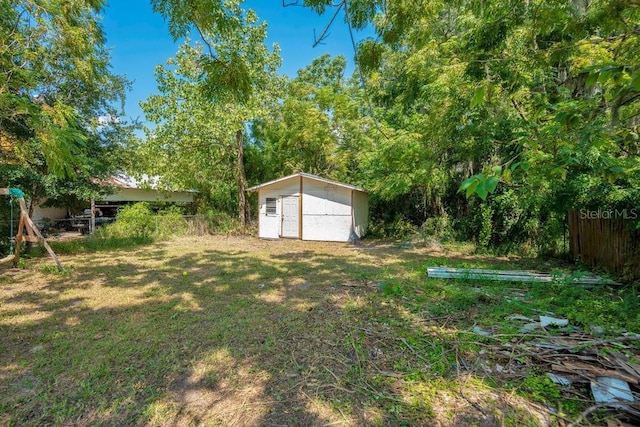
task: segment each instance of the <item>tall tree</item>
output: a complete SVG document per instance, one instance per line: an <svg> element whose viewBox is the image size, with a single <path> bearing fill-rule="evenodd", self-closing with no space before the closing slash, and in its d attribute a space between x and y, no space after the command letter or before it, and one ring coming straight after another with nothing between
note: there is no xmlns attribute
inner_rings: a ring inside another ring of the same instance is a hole
<svg viewBox="0 0 640 427"><path fill-rule="evenodd" d="M465 2L410 0L355 0L334 3L326 0L306 0L304 4L326 13L331 4L346 10L347 25L358 27L368 22L373 24L380 38L361 43L357 57L378 119L388 129L371 157L370 171L376 193L393 197L411 194L422 187L422 196L435 214L442 207L460 212L459 196L452 195L462 180L461 193L489 200L482 205L490 209L505 205L506 196L517 199L516 205L542 219L550 212L563 216L567 209L589 203L610 206L620 203L638 203L640 88L639 46L640 4L636 1L499 1ZM525 214L520 222L525 229L528 219Z"/></svg>
<svg viewBox="0 0 640 427"><path fill-rule="evenodd" d="M3 0L0 4L0 151L4 163L28 164L42 162L49 173L70 176L86 168L85 158L88 132L98 128L98 116L115 115L113 101L123 101L127 82L109 71L109 57L98 16L103 6L103 1L76 0L72 1L51 0L39 1L30 0L12 1Z"/></svg>
<svg viewBox="0 0 640 427"><path fill-rule="evenodd" d="M0 172L0 185L19 185L32 197L36 199L48 196L78 195L93 191L90 178L111 173L122 144L122 131L127 125L111 118L118 116L118 104L122 105L128 84L124 78L112 74L109 63L110 58L98 17L104 6L104 1L74 0L2 0L0 4Z"/></svg>
<svg viewBox="0 0 640 427"><path fill-rule="evenodd" d="M253 136L264 144L263 157L271 177L302 171L321 175L340 180L349 178L360 149L366 139L362 137L365 132L356 135L357 129L363 127L357 99L354 95L357 90L345 76L346 59L342 56L334 57L323 55L312 61L310 65L298 71L297 77L287 81L282 97L272 105L272 111L266 119L254 123Z"/></svg>
<svg viewBox="0 0 640 427"><path fill-rule="evenodd" d="M213 196L222 189L228 189L228 176L234 177L240 224L243 228L249 211L245 196L246 174L244 166L244 147L248 142L245 135L249 122L264 116L269 99L275 95L280 79L275 72L281 61L276 47L271 52L265 45L267 24L259 21L254 11L242 9L236 0L216 3L221 8L222 18L203 18L199 12L199 3L185 5L156 2L156 7L168 15L173 35L177 37L183 36L188 29L196 29L202 43L193 44L188 39L181 47L175 59L168 60L171 68L159 66L156 74L161 94L150 98L141 105L148 119L156 124L155 129L149 130L141 148L143 153L154 152L153 170L176 183L198 188ZM218 16L215 11L211 12L209 16Z"/></svg>

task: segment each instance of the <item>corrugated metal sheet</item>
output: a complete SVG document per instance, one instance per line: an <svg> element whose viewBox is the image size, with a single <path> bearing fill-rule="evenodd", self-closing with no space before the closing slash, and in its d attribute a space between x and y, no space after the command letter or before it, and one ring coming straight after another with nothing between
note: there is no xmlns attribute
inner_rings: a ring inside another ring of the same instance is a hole
<svg viewBox="0 0 640 427"><path fill-rule="evenodd" d="M355 186L324 178L316 175L315 175L302 172L280 178L267 182L249 188L245 191L255 191L289 179L302 177L322 182L326 184L334 185L354 190L363 192L367 192L365 189Z"/></svg>

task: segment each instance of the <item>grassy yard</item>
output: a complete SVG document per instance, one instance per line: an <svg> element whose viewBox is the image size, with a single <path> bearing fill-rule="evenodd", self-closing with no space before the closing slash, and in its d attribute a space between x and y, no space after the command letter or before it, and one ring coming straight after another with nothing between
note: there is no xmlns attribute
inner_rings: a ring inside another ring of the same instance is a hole
<svg viewBox="0 0 640 427"><path fill-rule="evenodd" d="M551 381L526 353L511 356L507 363L493 357L497 346L520 344L557 331L539 331L523 336L511 315L530 316L549 311L566 318L581 332L595 325L603 329L600 340L618 336L625 328L638 333L637 295L631 291L621 294L609 288L592 290L559 284L488 283L427 279L426 267L439 265L500 268L555 267L526 260L473 256L463 247L413 247L366 240L362 245L289 241L264 241L246 237L201 237L101 250L56 246L68 271L60 274L38 259L22 269L0 269L0 425L353 425L487 425L562 425L593 404L586 389L565 390ZM625 341L624 351L635 358L637 347Z"/></svg>

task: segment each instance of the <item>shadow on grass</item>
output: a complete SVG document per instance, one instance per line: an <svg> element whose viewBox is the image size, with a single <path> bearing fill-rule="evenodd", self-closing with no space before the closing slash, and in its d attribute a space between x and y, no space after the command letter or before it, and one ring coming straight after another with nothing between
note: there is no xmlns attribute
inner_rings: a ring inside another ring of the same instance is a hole
<svg viewBox="0 0 640 427"><path fill-rule="evenodd" d="M91 252L90 256L73 257L74 268L68 277L49 275L33 286L26 275L3 287L0 332L6 339L0 360L0 422L27 425L51 424L108 425L139 424L166 425L183 424L242 425L318 425L342 422L359 425L430 425L437 414L431 383L444 386L454 376L457 347L442 337L433 336L407 311L403 298L428 286L422 272L431 259L424 253L382 247L364 250L335 245L336 250L302 242L265 243L254 239L238 240L239 244L216 250L217 244L185 244L176 251L170 243L152 245L142 242L129 246L83 246L73 252ZM468 404L457 411L467 424L491 425L497 420ZM405 287L405 293L387 295L379 291L378 282L392 277ZM519 413L520 408L504 401L498 411L506 414Z"/></svg>
<svg viewBox="0 0 640 427"><path fill-rule="evenodd" d="M63 241L49 242L55 253L63 255L93 252L98 252L130 249L154 243L153 237L140 237L120 238L114 237L104 238L88 236L87 237Z"/></svg>

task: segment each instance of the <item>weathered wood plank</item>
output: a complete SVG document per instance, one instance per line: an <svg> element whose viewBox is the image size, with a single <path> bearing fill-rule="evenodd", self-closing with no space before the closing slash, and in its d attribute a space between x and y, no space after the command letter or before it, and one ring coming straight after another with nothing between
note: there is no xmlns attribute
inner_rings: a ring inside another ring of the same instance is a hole
<svg viewBox="0 0 640 427"><path fill-rule="evenodd" d="M564 361L560 364L556 364L552 365L552 370L562 372L570 373L579 375L585 373L591 374L594 377L611 377L618 378L633 384L638 384L638 378L635 376L629 375L623 372L616 370L605 369L585 363L569 361Z"/></svg>
<svg viewBox="0 0 640 427"><path fill-rule="evenodd" d="M15 255L9 255L5 257L1 259L0 260L0 264L8 263L13 261L15 257Z"/></svg>
<svg viewBox="0 0 640 427"><path fill-rule="evenodd" d="M45 248L60 270L64 269L59 259L42 235L29 216L26 203L23 197L18 197L18 200L20 208L20 217L17 234L15 238L16 243L13 255L3 258L0 263L12 261L14 265L17 265L19 260L22 243L24 241L37 243L41 243ZM0 188L0 195L9 195L10 193L9 188Z"/></svg>

